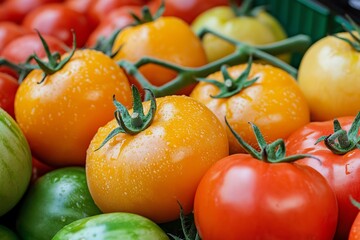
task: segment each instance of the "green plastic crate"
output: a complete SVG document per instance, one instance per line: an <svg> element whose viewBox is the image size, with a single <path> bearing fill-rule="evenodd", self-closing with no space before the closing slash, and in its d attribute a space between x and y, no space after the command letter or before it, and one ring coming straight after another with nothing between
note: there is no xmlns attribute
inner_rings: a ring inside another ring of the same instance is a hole
<svg viewBox="0 0 360 240"><path fill-rule="evenodd" d="M305 34L311 37L311 41L314 42L327 35L343 31L342 24L350 25L344 17L337 14L332 11L326 6L316 1L310 0L255 0L254 5L258 6L262 5L266 7L267 11L279 20L288 35L291 36L298 34ZM297 67L300 63L302 55L300 54L294 54L291 64Z"/></svg>

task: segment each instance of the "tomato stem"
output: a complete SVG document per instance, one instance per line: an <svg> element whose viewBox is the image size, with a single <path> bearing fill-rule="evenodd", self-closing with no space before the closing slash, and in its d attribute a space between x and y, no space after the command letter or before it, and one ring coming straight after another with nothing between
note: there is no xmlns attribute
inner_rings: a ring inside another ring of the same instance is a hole
<svg viewBox="0 0 360 240"><path fill-rule="evenodd" d="M334 132L327 136L323 136L318 139L315 144L319 143L319 142L323 141L327 148L335 154L339 155L343 155L357 148L360 149L360 137L358 134L360 126L360 111L355 118L348 132L342 128L338 120L336 118L333 122L334 128Z"/></svg>
<svg viewBox="0 0 360 240"><path fill-rule="evenodd" d="M134 20L134 23L130 24L130 26L135 26L150 22L151 22L157 19L162 16L165 10L165 2L166 1L162 0L160 5L154 15L152 15L148 6L146 5L142 7L140 16L138 16L134 13L131 11L130 13Z"/></svg>
<svg viewBox="0 0 360 240"><path fill-rule="evenodd" d="M144 130L149 127L152 122L154 118L157 107L155 97L149 89L144 89L150 92L150 108L147 114L144 114L143 107L139 91L138 90L135 85L132 85L133 105L133 112L131 115L125 106L116 100L115 96L113 96L113 102L116 108L114 115L117 122L119 126L111 131L110 133L104 140L101 144L95 151L99 149L104 146L107 142L119 133L123 133L127 134L134 135Z"/></svg>
<svg viewBox="0 0 360 240"><path fill-rule="evenodd" d="M265 140L259 128L254 124L250 122L249 123L251 126L255 135L260 150L258 151L251 146L243 140L240 136L230 125L225 116L225 122L228 127L236 139L246 152L250 154L254 158L270 163L293 162L299 159L310 157L316 159L320 161L319 159L311 155L307 154L301 154L289 156L286 157L286 153L285 144L283 139L278 139L273 142L268 144Z"/></svg>
<svg viewBox="0 0 360 240"><path fill-rule="evenodd" d="M348 43L355 51L360 52L360 28L348 15L346 16L350 23L350 26L343 24L342 25L345 31L349 33L353 39L353 40L348 39L343 37L341 37L337 34L334 34L333 36ZM353 32L354 29L358 35L357 37Z"/></svg>
<svg viewBox="0 0 360 240"><path fill-rule="evenodd" d="M241 5L240 8L237 4L235 0L229 0L229 4L232 10L235 14L237 17L242 16L246 16L250 15L250 11L253 3L253 0L244 0Z"/></svg>

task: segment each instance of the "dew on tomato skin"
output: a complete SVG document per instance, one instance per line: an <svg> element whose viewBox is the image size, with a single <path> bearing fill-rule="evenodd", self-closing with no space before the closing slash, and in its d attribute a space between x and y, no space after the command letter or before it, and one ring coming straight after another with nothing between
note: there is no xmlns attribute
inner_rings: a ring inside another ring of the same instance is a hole
<svg viewBox="0 0 360 240"><path fill-rule="evenodd" d="M66 222L66 217L65 216L61 216L60 219L61 222Z"/></svg>

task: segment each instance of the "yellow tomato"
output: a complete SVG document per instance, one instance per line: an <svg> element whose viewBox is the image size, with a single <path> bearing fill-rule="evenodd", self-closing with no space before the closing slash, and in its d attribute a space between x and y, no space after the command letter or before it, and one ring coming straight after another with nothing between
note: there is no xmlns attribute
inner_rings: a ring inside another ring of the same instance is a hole
<svg viewBox="0 0 360 240"><path fill-rule="evenodd" d="M280 138L285 138L295 130L309 122L309 109L307 105L306 100L295 80L290 74L278 68L268 65L253 63L251 69L248 79L252 79L258 77L257 81L248 87L229 97L223 98L212 98L220 92L219 87L207 82L200 82L194 89L190 96L204 104L216 114L225 127L225 116L232 127L245 141L255 148L257 147L257 142L251 128L248 123L251 122L258 126L268 143ZM228 128L227 130L230 148L230 153L244 152L244 151ZM227 70L231 77L236 78L243 72L247 65L243 64L227 68ZM224 82L223 74L219 71L208 76L207 79L213 79L220 82Z"/></svg>
<svg viewBox="0 0 360 240"><path fill-rule="evenodd" d="M131 106L131 92L127 77L111 58L100 52L88 49L86 50L77 50L70 60L62 69L53 74L47 76L43 82L39 83L43 77L43 71L39 69L33 70L20 85L15 98L15 113L16 119L29 142L32 152L36 158L47 164L55 166L85 165L86 150L97 129L113 118L112 96L116 94L124 105ZM64 54L63 59L68 56Z"/></svg>
<svg viewBox="0 0 360 240"><path fill-rule="evenodd" d="M187 214L192 211L195 192L200 179L209 167L218 160L228 155L228 142L225 130L215 115L206 107L192 98L185 96L168 96L156 99L157 105L157 110L150 126L144 130L134 135L122 133L117 134L98 150L104 140L118 125L115 119L111 121L99 130L93 139L87 151L86 168L89 190L97 206L104 212L129 212L139 214L159 223L178 219L180 214L179 201ZM143 103L145 114L149 109L149 102Z"/></svg>
<svg viewBox="0 0 360 240"><path fill-rule="evenodd" d="M307 51L304 56L299 67L298 78L299 85L304 93L309 105L311 113L311 119L315 121L323 121L332 119L343 116L356 115L360 109L360 83L359 79L360 73L360 52L352 48L350 44L333 36L327 36L314 43ZM342 33L338 36L354 41L349 33Z"/></svg>

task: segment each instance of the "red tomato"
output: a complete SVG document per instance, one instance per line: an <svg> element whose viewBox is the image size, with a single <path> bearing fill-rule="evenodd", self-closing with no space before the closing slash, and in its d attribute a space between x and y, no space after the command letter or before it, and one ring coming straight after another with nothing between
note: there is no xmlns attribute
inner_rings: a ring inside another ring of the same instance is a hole
<svg viewBox="0 0 360 240"><path fill-rule="evenodd" d="M10 75L0 72L0 108L2 108L14 118L15 118L14 109L14 103L15 95L19 85L16 79Z"/></svg>
<svg viewBox="0 0 360 240"><path fill-rule="evenodd" d="M10 21L18 23L21 23L24 17L32 10L46 3L57 2L61 2L61 0L5 0L1 7L0 8L0 21Z"/></svg>
<svg viewBox="0 0 360 240"><path fill-rule="evenodd" d="M47 165L33 157L32 158L32 172L31 181L32 185L38 178L42 176L46 173L55 169L56 168Z"/></svg>
<svg viewBox="0 0 360 240"><path fill-rule="evenodd" d="M62 41L69 46L72 46L73 39L71 30L73 29L76 33L77 47L83 47L91 31L86 17L78 12L68 7L65 4L55 3L50 4L43 5L35 9L25 16L23 23L23 26L28 29L31 30L37 29L41 34L45 34L53 36L57 38Z"/></svg>
<svg viewBox="0 0 360 240"><path fill-rule="evenodd" d="M5 47L7 43L18 37L27 33L28 31L26 30L21 26L13 22L5 21L1 22L0 23L0 51Z"/></svg>
<svg viewBox="0 0 360 240"><path fill-rule="evenodd" d="M131 12L135 13L136 15L140 14L141 10L141 7L137 6L125 6L113 10L101 20L99 24L95 29L90 35L87 41L86 45L90 47L94 46L99 38L102 37L108 38L115 30L120 29L134 22L134 20L130 13Z"/></svg>
<svg viewBox="0 0 360 240"><path fill-rule="evenodd" d="M352 224L349 235L348 240L360 240L360 213L358 213L355 219ZM360 208L360 203L356 201L356 200L351 197L350 200L354 206L356 206L359 210Z"/></svg>
<svg viewBox="0 0 360 240"><path fill-rule="evenodd" d="M322 239L327 240L332 239L336 228L337 216L337 207L335 195L325 178L312 168L290 163L269 163L254 159L250 154L235 154L227 157L214 164L203 177L198 187L195 198L194 212L196 226L202 239L288 239Z"/></svg>
<svg viewBox="0 0 360 240"><path fill-rule="evenodd" d="M328 181L333 188L336 194L339 208L339 219L337 228L336 239L346 239L349 233L351 225L359 211L349 200L349 195L352 195L356 199L360 199L360 149L355 149L342 155L335 154L329 150L323 142L315 143L320 137L329 135L334 132L333 125L333 121L326 121L322 122L312 122L299 129L289 136L285 143L289 154L306 153L313 155L320 159L321 165L318 160L310 159L306 159L298 160L297 163L310 166L322 174ZM338 119L343 129L348 131L355 117L343 117Z"/></svg>
<svg viewBox="0 0 360 240"><path fill-rule="evenodd" d="M82 14L86 14L93 0L65 0L64 3L66 5L70 8L75 10Z"/></svg>
<svg viewBox="0 0 360 240"><path fill-rule="evenodd" d="M108 15L109 11L113 10L122 6L131 5L140 6L144 4L146 0L120 0L122 1L116 0L93 0L90 5L88 11L89 18L90 18L92 23L96 25L107 15Z"/></svg>
<svg viewBox="0 0 360 240"><path fill-rule="evenodd" d="M41 58L47 57L42 43L37 33L30 33L21 36L15 39L8 43L0 53L0 57L4 58L13 63L23 63L27 60L29 56L35 53ZM56 38L51 36L46 35L42 35L42 36L48 44L49 48L52 52L56 51L61 54L67 52L68 48L63 42ZM0 72L5 72L10 74L15 77L18 77L18 74L13 70L8 67L0 67Z"/></svg>

